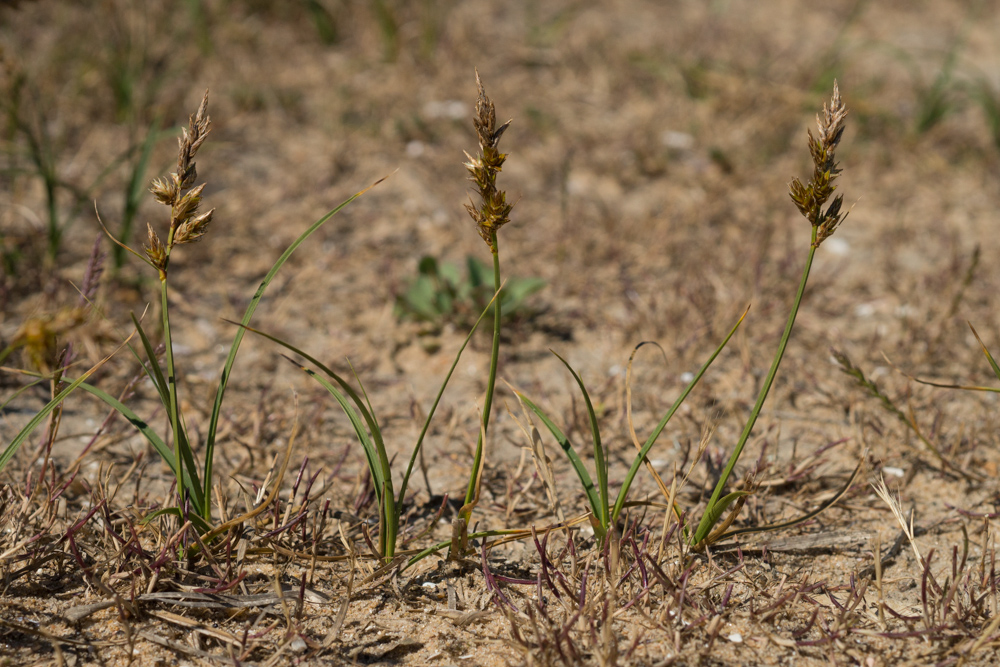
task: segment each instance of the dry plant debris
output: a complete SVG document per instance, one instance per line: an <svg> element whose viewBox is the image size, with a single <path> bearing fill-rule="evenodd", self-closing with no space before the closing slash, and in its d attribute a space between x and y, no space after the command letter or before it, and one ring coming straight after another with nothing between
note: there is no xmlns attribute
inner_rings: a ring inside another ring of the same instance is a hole
<svg viewBox="0 0 1000 667"><path fill-rule="evenodd" d="M999 281L985 259L1000 252L995 234L999 49L984 9L960 3L696 3L665 12L659 3L303 2L104 3L99 7L39 0L0 7L3 205L0 214L0 664L765 665L992 665L1000 647L995 541L1000 463L997 412L988 387ZM442 327L433 353L415 323L395 320L391 306L416 257L486 256L461 207L470 183L475 199L466 206L493 259L496 290L508 273L546 280L529 317L502 324L496 300L492 336ZM515 404L528 395L572 443L600 439L574 461ZM108 230L154 266L105 264L94 201ZM669 425L645 452L641 439L687 387ZM810 221L812 281L795 288L807 242L798 213ZM309 352L288 365L258 329ZM154 220L169 205L170 226L133 234L128 219ZM762 370L785 324L780 375ZM798 139L817 108L823 108L805 153ZM793 336L786 306L803 301ZM343 402L298 369L325 377ZM577 479L579 469L598 471L589 489ZM358 189L392 172L388 181L358 197ZM35 416L39 428L9 447ZM716 350L719 359L701 376L699 366ZM860 459L872 484L858 482Z"/></svg>

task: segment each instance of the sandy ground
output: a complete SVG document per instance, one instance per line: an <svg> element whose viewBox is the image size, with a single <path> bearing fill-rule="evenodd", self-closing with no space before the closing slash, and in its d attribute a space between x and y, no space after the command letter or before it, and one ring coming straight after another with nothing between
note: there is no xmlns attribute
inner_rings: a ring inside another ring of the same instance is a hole
<svg viewBox="0 0 1000 667"><path fill-rule="evenodd" d="M510 153L498 185L515 201L512 223L501 231L504 276L541 277L547 285L506 325L499 376L543 405L585 453L588 423L575 382L549 350L561 353L589 386L602 423L614 489L635 455L626 422L625 371L632 350L640 342L632 385L635 426L642 439L749 304L746 322L671 424L649 458L668 481L675 466L684 474L705 430L716 428L703 459L678 494L682 506L704 501L735 442L775 350L809 247L809 228L787 197L787 182L811 171L805 136L837 78L851 114L839 154L839 191L852 211L840 231L820 249L784 365L737 472L762 465L760 493L749 501L737 525L761 525L801 514L829 497L846 479L866 449L868 468L838 506L814 521L767 536L742 538L744 562L731 552L699 561L697 604L681 617L663 616L673 600L665 589L616 616L609 639L580 620L567 629L581 648L579 656L546 654L526 613L535 587L504 583L518 611L505 617L486 591L479 557L467 568L431 556L396 580L363 581L373 566L253 554L243 564L245 593L273 592L280 581L294 600L248 608L192 608L153 598L71 619L76 606L110 597L178 590L109 558L104 518L90 520L77 538L92 569L85 575L69 556L26 573L24 547L0 554L0 664L993 664L997 639L995 611L966 621L927 618L922 567L905 540L882 578L847 620L838 607L870 573L877 539L885 551L897 541L901 528L866 481L880 471L912 515L920 552L948 589L953 547L968 548L967 587L954 594L971 604L981 568L989 574L999 461L995 396L916 384L896 370L950 384L997 384L966 321L996 350L1000 140L978 95L984 88L1000 99L1000 13L995 2L16 2L0 11L8 91L15 71L25 73L23 112L49 136L59 178L95 203L114 231L121 220L127 169L119 164L95 188L87 188L133 139L160 116L166 129L155 149L149 177L172 169L176 131L209 89L213 131L197 159L206 205L217 208L210 233L170 265L184 402L202 428L233 330L251 294L279 253L313 221L359 190L388 175L303 245L270 288L254 322L349 374L348 358L366 385L400 475L425 411L465 335L464 325L442 320L436 326L398 318L394 299L415 275L419 258L464 264L467 255L490 259L464 208L470 186L462 152L477 149L471 118L477 68L500 117L514 119L501 146ZM226 437L216 466L221 479L259 486L286 442L296 413L303 427L291 466L316 475L332 510L375 516L374 504L357 504L367 472L349 425L327 394L281 358L276 346L247 338L223 418ZM0 228L8 262L1 287L0 341L10 342L24 321L73 302L97 225L91 203L59 190L65 237L54 263L42 258L46 233L44 192L21 133L10 122L4 130L5 186ZM466 484L489 363L489 334L479 332L460 363L426 445L426 475L414 475L409 523L424 528L447 494L458 498ZM117 514L160 501L170 482L169 472L126 424L115 424L83 462L50 527L51 542L124 480L110 505ZM508 409L517 413L515 396L500 384L477 519L481 529L544 527L557 521ZM128 311L155 302L154 279L137 260L106 279L98 297L107 317L69 335L83 358L99 359L127 327ZM37 444L24 448L4 472L4 550L38 531L37 498L23 499ZM53 465L64 473L104 417L99 405L76 396L68 403ZM941 466L911 430L841 371L830 349L844 351L944 455L955 471ZM495 548L489 567L514 579L536 579L540 556L530 540ZM576 517L585 510L579 484L552 439L547 439L562 508ZM28 392L3 409L0 431L6 444L44 400L44 392ZM117 393L135 372L135 364L120 354L97 379ZM163 226L165 213L150 197L142 202L132 243L141 243L145 221ZM320 556L346 552L332 518L317 549ZM659 540L662 509L630 513ZM642 471L631 497L665 502ZM573 533L582 560L595 550L592 531ZM153 391L140 384L133 402L156 415ZM434 528L433 540L448 539L452 505ZM912 620L880 619L879 598ZM824 585L767 609L795 586ZM115 82L128 81L132 101L115 98ZM565 533L553 534L549 554L564 549ZM336 26L327 44L316 17ZM304 576L311 594L295 607ZM22 381L2 379L3 397Z"/></svg>

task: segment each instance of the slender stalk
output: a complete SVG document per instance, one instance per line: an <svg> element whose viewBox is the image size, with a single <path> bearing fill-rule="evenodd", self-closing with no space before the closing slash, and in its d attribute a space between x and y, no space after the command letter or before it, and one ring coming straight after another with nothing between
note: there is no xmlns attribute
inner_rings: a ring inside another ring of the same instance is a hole
<svg viewBox="0 0 1000 667"><path fill-rule="evenodd" d="M620 489L610 518L611 522L617 522L627 500L628 493L638 471L660 434L718 356L726 346L741 324L749 311L749 305L748 308L715 351L701 367L653 431L633 461L630 468Z"/></svg>
<svg viewBox="0 0 1000 667"><path fill-rule="evenodd" d="M424 558L438 551L448 548L451 544L451 540L447 540L436 544L423 550L418 552L409 559L405 565L401 568L400 573ZM513 535L519 535L530 536L530 532L522 529L504 529L500 530L487 530L468 534L468 539L479 539L487 537L495 537Z"/></svg>
<svg viewBox="0 0 1000 667"><path fill-rule="evenodd" d="M391 481L386 476L382 491L380 519L380 540L379 549L383 556L384 562L389 563L394 558L397 538L398 525ZM388 465L383 465L383 474L388 475Z"/></svg>
<svg viewBox="0 0 1000 667"><path fill-rule="evenodd" d="M493 299L482 312L477 320L473 325L457 354L439 390L429 411L410 457L405 473L402 478L399 492L397 496L397 524L399 519L398 514L404 501L409 479L436 410L465 349L482 320L493 306L493 301L499 299L499 293L495 291Z"/></svg>
<svg viewBox="0 0 1000 667"><path fill-rule="evenodd" d="M494 328L490 367L487 389L482 417L482 429L480 429L474 461L470 476L465 503L470 504L476 499L476 487L483 456L484 438L488 428L495 386L499 354L501 323L501 299L499 295L494 299ZM495 294L501 290L499 256L497 234L495 230L491 234L491 247L493 256L494 282Z"/></svg>
<svg viewBox="0 0 1000 667"><path fill-rule="evenodd" d="M48 209L48 223L49 227L48 250L49 259L53 261L57 258L61 243L62 230L59 224L55 175L46 170L43 176L45 183L46 196Z"/></svg>
<svg viewBox="0 0 1000 667"><path fill-rule="evenodd" d="M169 415L173 440L177 489L180 500L180 507L184 504L183 464L179 431L178 398L169 314L167 276L165 268L159 271L161 299L161 315L163 330L169 401ZM150 363L156 363L156 359L151 359ZM202 509L199 504L199 515ZM169 252L169 240L167 247Z"/></svg>
<svg viewBox="0 0 1000 667"><path fill-rule="evenodd" d="M185 494L190 496L193 490L194 495L190 500L196 514L205 519L210 518L210 500L206 501L202 495L198 478L198 470L193 458L180 413L175 363L169 314L167 267L175 230L171 229L168 236L163 265L159 270L161 298L161 316L163 328L169 404L168 408L173 440L175 473L177 481L177 491L180 501L179 508L184 508ZM184 484L183 470L186 465L191 481L190 487ZM157 363L155 359L151 359L151 363Z"/></svg>
<svg viewBox="0 0 1000 667"><path fill-rule="evenodd" d="M171 228L165 248L165 261L159 271L161 299L161 315L163 330L169 401L169 415L173 440L175 472L177 481L177 491L180 503L178 507L183 508L185 503L185 494L191 492L183 482L183 466L188 465L194 485L198 485L196 471L190 456L186 438L182 431L183 425L180 414L176 372L169 315L167 267L175 230ZM190 498L199 516L206 516L201 498ZM150 363L156 363L156 359L151 359Z"/></svg>
<svg viewBox="0 0 1000 667"><path fill-rule="evenodd" d="M789 340L806 287L817 246L818 228L813 226L810 248L797 293L776 353L769 371L738 442L714 490L691 543L696 544L706 537L711 529L711 511L721 496L746 443L750 435L775 378Z"/></svg>

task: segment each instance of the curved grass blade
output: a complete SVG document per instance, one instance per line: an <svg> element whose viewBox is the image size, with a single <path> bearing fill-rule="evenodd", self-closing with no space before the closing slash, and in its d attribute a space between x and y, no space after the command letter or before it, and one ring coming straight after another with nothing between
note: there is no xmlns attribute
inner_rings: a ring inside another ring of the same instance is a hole
<svg viewBox="0 0 1000 667"><path fill-rule="evenodd" d="M1000 393L1000 388L972 385L962 385L947 383L943 383L922 379L912 375L902 370L891 361L883 351L882 356L891 367L909 380L925 385L939 388L986 392Z"/></svg>
<svg viewBox="0 0 1000 667"><path fill-rule="evenodd" d="M17 390L7 399L2 403L0 403L0 411L2 411L13 401L19 396L29 390L33 387L49 379L45 377L40 377ZM0 367L0 370L5 370L9 371L12 370L5 367Z"/></svg>
<svg viewBox="0 0 1000 667"><path fill-rule="evenodd" d="M137 252L114 236L107 228L102 220L97 206L97 202L95 200L95 214L100 225L108 238L118 247L130 253L155 270L157 269L145 255Z"/></svg>
<svg viewBox="0 0 1000 667"><path fill-rule="evenodd" d="M289 358L285 357L328 390L338 403L350 421L358 439L364 449L369 469L372 475L374 488L381 504L385 482L391 478L386 474L388 470L388 460L384 453L384 448L380 449L369 435L361 418L345 396L329 381L311 369Z"/></svg>
<svg viewBox="0 0 1000 667"><path fill-rule="evenodd" d="M139 336L148 360L148 367L140 358L140 363L147 375L153 383L161 399L162 404L166 407L170 406L166 380L164 377L156 357L155 350L141 326L140 320L134 314L130 312L131 317L135 328Z"/></svg>
<svg viewBox="0 0 1000 667"><path fill-rule="evenodd" d="M384 444L380 430L373 414L366 408L365 403L353 388L334 371L311 355L290 343L258 329L223 318L223 321L237 326L269 340L300 356L332 378L338 383L343 391L353 402L364 419L369 431L374 439L375 446L384 449ZM290 360L294 365L302 367L298 362Z"/></svg>
<svg viewBox="0 0 1000 667"><path fill-rule="evenodd" d="M377 434L381 434L381 428L378 423L376 414L362 380L350 360L351 359L346 359L347 362L352 374L357 382L361 392L360 396L364 398L365 404L372 419L373 433Z"/></svg>
<svg viewBox="0 0 1000 667"><path fill-rule="evenodd" d="M637 452L642 450L635 428L632 410L632 372L635 359L639 350L646 345L652 345L658 348L666 363L666 352L659 344L653 341L643 341L634 347L626 367L626 419L630 436ZM671 494L665 483L648 458L643 459L647 470L654 480L664 497L668 499Z"/></svg>
<svg viewBox="0 0 1000 667"><path fill-rule="evenodd" d="M204 480L205 488L203 495L207 497L211 496L212 473L215 443L222 404L234 363L245 332L241 328L235 336L221 374L206 435ZM384 180L383 178L349 198L315 222L296 239L282 254L268 272L252 297L241 322L244 327L249 324L265 291L277 273L284 265L295 250L318 229L350 203Z"/></svg>
<svg viewBox="0 0 1000 667"><path fill-rule="evenodd" d="M497 546L532 536L532 529L501 529L475 532L467 535L467 539L480 539L490 537L496 537L501 538L485 545L488 550ZM574 526L587 522L590 518L590 513L565 521L535 530L535 535L545 535L557 530L566 530ZM450 546L453 543L449 539L417 552L406 552L414 554L400 570L402 572L427 556Z"/></svg>
<svg viewBox="0 0 1000 667"><path fill-rule="evenodd" d="M733 502L742 500L751 495L751 491L734 491L722 497L706 511L706 518L703 518L703 522L707 522L710 528L715 525ZM694 546L696 547L700 546L704 543L711 543L713 535L710 535ZM728 518L723 530L735 519L735 513ZM742 507L742 502L738 504L737 511Z"/></svg>
<svg viewBox="0 0 1000 667"><path fill-rule="evenodd" d="M379 507L381 555L388 560L393 559L398 528L396 521L397 514L393 495L390 463L378 428L370 437L362 420L343 394L330 382L311 369L300 364L289 358L289 360L327 389L339 404L350 421L365 452L366 459L376 492ZM372 419L357 395L352 391L352 399L360 410ZM332 377L343 385L343 380L333 372L329 371Z"/></svg>
<svg viewBox="0 0 1000 667"><path fill-rule="evenodd" d="M20 431L0 455L0 470L1 472L23 443L45 418L94 373L128 344L131 334L119 347L88 370L79 378L72 381L40 410Z"/></svg>
<svg viewBox="0 0 1000 667"><path fill-rule="evenodd" d="M749 312L749 305L725 338L708 359L700 368L693 378L662 419L646 441L634 460L627 474L624 482L620 490L611 514L611 522L617 521L622 510L632 483L640 467L663 430L684 401L688 396L717 357L727 345Z"/></svg>
<svg viewBox="0 0 1000 667"><path fill-rule="evenodd" d="M553 423L545 413L521 392L515 390L516 395L523 401L525 405L535 413L552 434L569 459L584 489L594 517L601 517L601 502L594 484L582 461L576 452L572 444L562 431Z"/></svg>
<svg viewBox="0 0 1000 667"><path fill-rule="evenodd" d="M399 493L397 499L397 519L402 506L412 470L431 422L445 390L463 353L476 330L489 311L494 300L498 298L499 292L496 292L474 324L460 347L429 411L415 445L405 472L402 478Z"/></svg>
<svg viewBox="0 0 1000 667"><path fill-rule="evenodd" d="M904 413L874 381L868 378L860 367L855 365L847 355L835 349L830 351L843 372L853 378L870 396L879 400L884 408L914 433L920 441L935 457L941 465L941 469L948 469L966 479L972 479L979 476L972 472L963 470L952 464L944 457L940 450L924 435L912 414Z"/></svg>
<svg viewBox="0 0 1000 667"><path fill-rule="evenodd" d="M175 458L174 453L157 433L139 416L115 397L88 383L83 382L78 387L103 401L132 424L157 452L168 466L176 477ZM183 482L186 489L191 493L191 497L199 502L198 507L201 507L201 486L198 482L197 469L194 461L190 454L183 458L185 466L183 473Z"/></svg>
<svg viewBox="0 0 1000 667"><path fill-rule="evenodd" d="M172 515L178 517L182 522L186 519L190 521L201 535L206 535L212 530L212 526L203 518L196 513L192 512L185 517L179 508L175 507L169 508L162 508L148 514L141 519L140 524L145 525L160 516L167 515Z"/></svg>
<svg viewBox="0 0 1000 667"><path fill-rule="evenodd" d="M996 377L1000 380L1000 368L987 348L971 323L968 323L981 347Z"/></svg>
<svg viewBox="0 0 1000 667"><path fill-rule="evenodd" d="M120 232L120 237L127 240L132 237L132 228L140 206L140 198L146 191L145 178L155 145L164 134L158 130L162 120L162 114L157 114L148 128L145 139L142 143L138 159L132 166L129 183L125 191L125 201ZM120 246L116 246L113 250L114 271L119 271L124 263L125 256Z"/></svg>
<svg viewBox="0 0 1000 667"><path fill-rule="evenodd" d="M813 518L834 505L844 497L854 483L864 466L868 450L864 450L858 464L843 487L832 497L813 510L788 521L763 526L742 528L729 531L724 533L714 540L715 542L740 535L771 532L786 528L793 527Z"/></svg>
<svg viewBox="0 0 1000 667"><path fill-rule="evenodd" d="M608 485L608 469L602 446L597 418L588 392L579 374L558 353L552 352L564 365L572 375L577 383L583 395L590 423L594 445L594 457L600 497L600 513L597 517L605 534L609 530L610 520Z"/></svg>

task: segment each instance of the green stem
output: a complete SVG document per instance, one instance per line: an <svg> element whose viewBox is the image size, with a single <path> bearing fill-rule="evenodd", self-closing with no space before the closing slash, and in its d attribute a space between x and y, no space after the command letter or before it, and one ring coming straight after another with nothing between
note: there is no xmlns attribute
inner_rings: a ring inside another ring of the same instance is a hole
<svg viewBox="0 0 1000 667"><path fill-rule="evenodd" d="M180 500L180 507L183 506L185 487L183 483L181 441L179 434L178 399L169 315L167 279L165 268L160 271L161 303L161 314L164 339L169 401L169 414L174 442L174 465L177 482L177 490ZM155 358L149 363L156 363Z"/></svg>
<svg viewBox="0 0 1000 667"><path fill-rule="evenodd" d="M484 309L472 327L462 344L440 388L428 413L414 447L405 472L402 479L396 503L397 511L396 521L398 522L401 509L408 486L409 479L436 410L459 362L464 351L481 322L493 305L493 300L499 299L499 294L495 293L493 299Z"/></svg>
<svg viewBox="0 0 1000 667"><path fill-rule="evenodd" d="M165 248L166 256L162 267L159 271L161 294L161 314L163 329L169 401L169 415L173 437L174 457L174 465L177 482L177 491L180 502L178 507L183 511L185 492L190 496L193 492L194 496L190 498L196 514L206 519L210 517L210 506L206 507L209 501L202 496L197 471L181 417L169 314L167 275L167 268L174 230L170 230ZM191 481L190 487L184 484L183 469L186 465L188 469ZM150 363L157 363L154 358Z"/></svg>
<svg viewBox="0 0 1000 667"><path fill-rule="evenodd" d="M476 499L477 484L483 456L484 438L488 428L494 391L499 356L501 321L501 299L498 294L494 302L494 329L490 368L487 389L482 417L482 425L478 439L474 462L470 477L465 500L466 505L471 504ZM493 260L495 293L499 292L501 287L498 243L496 231L491 233L491 247L493 251Z"/></svg>
<svg viewBox="0 0 1000 667"><path fill-rule="evenodd" d="M382 506L380 519L383 525L380 531L380 550L386 563L391 562L395 555L398 527L398 522L391 481L389 464L382 447L379 451L384 478L381 502Z"/></svg>
<svg viewBox="0 0 1000 667"><path fill-rule="evenodd" d="M49 259L53 261L57 258L61 243L62 230L59 224L55 175L51 173L46 172L43 176L45 183L46 196L48 208L48 222L49 228L48 249Z"/></svg>
<svg viewBox="0 0 1000 667"><path fill-rule="evenodd" d="M775 378L789 340L806 287L817 245L817 227L813 226L810 249L793 305L776 353L769 371L738 442L714 490L690 544L697 544L707 536L712 527L712 511L723 492L754 426Z"/></svg>

